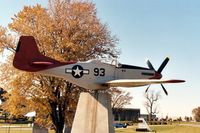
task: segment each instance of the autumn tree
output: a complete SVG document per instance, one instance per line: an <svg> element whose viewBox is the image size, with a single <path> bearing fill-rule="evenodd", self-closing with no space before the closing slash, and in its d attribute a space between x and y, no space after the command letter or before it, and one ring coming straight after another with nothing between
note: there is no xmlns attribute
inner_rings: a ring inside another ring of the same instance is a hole
<svg viewBox="0 0 200 133"><path fill-rule="evenodd" d="M117 40L109 31L106 24L102 24L98 18L97 18L95 5L91 2L86 1L50 0L49 3L49 7L46 9L38 5L32 6L25 6L23 10L18 13L12 18L13 22L9 25L9 29L16 33L17 36L26 35L34 36L39 47L40 52L47 56L54 58L61 61L76 61L78 60L83 61L91 59L100 59L105 57L110 59L116 57L118 53L115 47ZM46 76L38 75L31 73L25 73L17 70L12 67L12 60L18 37L13 36L9 37L4 28L0 34L0 45L1 53L5 48L12 52L8 58L7 63L3 64L1 68L1 79L3 82L3 88L11 89L11 95L6 96L9 98L5 104L5 109L14 115L21 115L26 113L29 111L36 111L36 120L40 125L47 126L53 124L57 133L61 133L65 124L68 128L71 126L77 102L81 88L74 85L65 80L58 78Z"/></svg>
<svg viewBox="0 0 200 133"><path fill-rule="evenodd" d="M197 120L195 121L200 122L200 107L196 107L198 108L194 108L192 111L193 117L194 115L194 120Z"/></svg>
<svg viewBox="0 0 200 133"><path fill-rule="evenodd" d="M161 97L160 92L154 93L156 92L150 91L152 92L148 92L144 94L145 100L144 105L149 115L149 121L153 120L152 119L152 116L158 113L158 108L157 103L158 101Z"/></svg>
<svg viewBox="0 0 200 133"><path fill-rule="evenodd" d="M115 109L122 108L127 105L129 105L131 101L133 98L130 94L130 92L127 92L117 88L112 88L109 90L112 97L111 100L111 106L113 110Z"/></svg>
<svg viewBox="0 0 200 133"><path fill-rule="evenodd" d="M6 100L4 96L7 92L8 91L6 91L2 88L0 88L0 100L1 102L5 102Z"/></svg>
<svg viewBox="0 0 200 133"><path fill-rule="evenodd" d="M15 51L15 47L14 49L13 44L15 43L13 39L13 35L12 37L11 35L6 32L8 32L7 28L5 28L1 26L0 27L0 53L4 52L5 49L9 50L13 52Z"/></svg>

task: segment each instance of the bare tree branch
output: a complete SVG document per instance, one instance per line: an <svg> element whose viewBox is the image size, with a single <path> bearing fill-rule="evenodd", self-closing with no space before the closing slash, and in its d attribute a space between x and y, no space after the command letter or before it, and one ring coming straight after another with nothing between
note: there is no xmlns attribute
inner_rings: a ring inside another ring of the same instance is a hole
<svg viewBox="0 0 200 133"><path fill-rule="evenodd" d="M156 105L158 101L161 97L160 92L155 93L152 91L153 92L148 93L150 92L145 93L144 96L146 100L144 103L144 105L149 115L149 120L150 122L152 118L152 114L153 115L158 113L158 106Z"/></svg>

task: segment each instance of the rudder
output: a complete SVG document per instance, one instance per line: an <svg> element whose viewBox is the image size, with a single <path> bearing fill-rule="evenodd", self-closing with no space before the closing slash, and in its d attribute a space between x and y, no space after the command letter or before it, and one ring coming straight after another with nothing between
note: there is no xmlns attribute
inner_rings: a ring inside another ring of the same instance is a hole
<svg viewBox="0 0 200 133"><path fill-rule="evenodd" d="M18 69L31 72L35 72L40 71L46 69L52 68L54 67L64 65L69 63L66 63L60 62L49 57L47 57L41 54L38 49L36 42L33 36L21 36L18 43L16 50L16 51L13 62L13 66Z"/></svg>

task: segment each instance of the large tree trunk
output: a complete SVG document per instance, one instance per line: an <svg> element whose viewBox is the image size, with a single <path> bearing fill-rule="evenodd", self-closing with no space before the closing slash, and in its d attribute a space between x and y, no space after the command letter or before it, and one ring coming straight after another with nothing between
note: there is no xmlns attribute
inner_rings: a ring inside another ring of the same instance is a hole
<svg viewBox="0 0 200 133"><path fill-rule="evenodd" d="M63 133L64 125L64 119L65 115L64 110L59 106L61 105L59 105L55 102L51 103L50 102L52 113L51 111L51 116L53 124L54 124L56 133Z"/></svg>
<svg viewBox="0 0 200 133"><path fill-rule="evenodd" d="M68 113L66 115L66 107L70 106L69 105L69 98L68 94L70 94L72 93L71 90L73 87L71 83L66 82L62 80L58 82L55 82L54 79L52 83L51 81L51 84L53 87L52 89L54 89L53 94L56 99L56 100L49 99L49 101L51 112L50 117L51 115L51 119L55 128L55 132L58 133L70 133L71 128L68 124L70 123L65 123L66 118L68 118L70 117ZM65 85L63 89L60 85L61 83L65 83ZM52 84L55 84L54 87ZM63 128L66 127L68 128ZM66 116L67 115L69 116Z"/></svg>
<svg viewBox="0 0 200 133"><path fill-rule="evenodd" d="M63 129L56 129L56 133L63 133Z"/></svg>

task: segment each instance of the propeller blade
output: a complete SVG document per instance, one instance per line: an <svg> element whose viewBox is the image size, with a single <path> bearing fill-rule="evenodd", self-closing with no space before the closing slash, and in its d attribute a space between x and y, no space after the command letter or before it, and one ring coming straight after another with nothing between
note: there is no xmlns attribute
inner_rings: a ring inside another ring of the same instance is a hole
<svg viewBox="0 0 200 133"><path fill-rule="evenodd" d="M163 85L162 83L161 86L166 95L168 95L168 93L164 86Z"/></svg>
<svg viewBox="0 0 200 133"><path fill-rule="evenodd" d="M151 85L149 85L145 91L146 94Z"/></svg>
<svg viewBox="0 0 200 133"><path fill-rule="evenodd" d="M154 67L153 66L149 60L147 60L147 64L149 68L155 71Z"/></svg>
<svg viewBox="0 0 200 133"><path fill-rule="evenodd" d="M164 68L168 62L169 61L169 57L167 57L163 62L157 71L159 73L161 73Z"/></svg>

